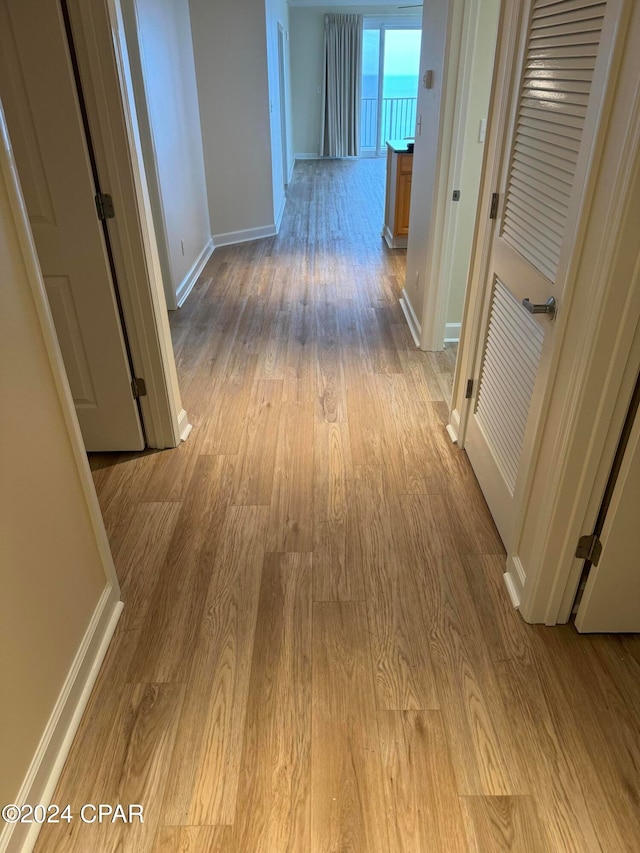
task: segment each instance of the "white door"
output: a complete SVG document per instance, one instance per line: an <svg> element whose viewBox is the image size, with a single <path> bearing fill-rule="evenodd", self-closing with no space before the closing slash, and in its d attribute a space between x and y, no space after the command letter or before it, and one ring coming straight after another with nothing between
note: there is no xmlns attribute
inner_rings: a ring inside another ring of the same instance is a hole
<svg viewBox="0 0 640 853"><path fill-rule="evenodd" d="M0 92L34 239L65 366L87 450L137 450L145 447L137 404L133 396L129 366L102 227L95 207L95 187L60 4L55 0L0 0Z"/></svg>
<svg viewBox="0 0 640 853"><path fill-rule="evenodd" d="M576 233L602 101L613 28L621 12L619 0L529 0L523 6L510 109L504 130L506 140L498 188L500 198L491 252L481 348L478 354L473 405L465 446L507 550L514 544L516 513L522 502L537 424L557 342L557 325L553 313L530 313L523 303L542 312L551 298L562 312L564 288L576 240Z"/></svg>
<svg viewBox="0 0 640 853"><path fill-rule="evenodd" d="M600 536L602 551L598 564L591 567L585 589L577 611L575 623L579 632L640 632L640 417L637 410Z"/></svg>
<svg viewBox="0 0 640 853"><path fill-rule="evenodd" d="M289 165L288 142L286 80L286 35L282 26L278 22L278 61L279 83L280 107L281 139L283 170L283 185L286 189L289 179Z"/></svg>

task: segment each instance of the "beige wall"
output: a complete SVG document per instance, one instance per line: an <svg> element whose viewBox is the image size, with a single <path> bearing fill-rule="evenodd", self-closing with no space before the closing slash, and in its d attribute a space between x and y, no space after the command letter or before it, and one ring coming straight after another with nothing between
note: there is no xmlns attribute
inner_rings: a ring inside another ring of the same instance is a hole
<svg viewBox="0 0 640 853"><path fill-rule="evenodd" d="M181 297L183 284L211 238L201 130L188 0L123 0L122 5L145 162L167 300L170 308L176 308L176 294Z"/></svg>
<svg viewBox="0 0 640 853"><path fill-rule="evenodd" d="M379 17L387 15L411 17L415 19L420 9L400 9L396 6L319 6L309 7L290 7L291 38L290 43L292 92L293 149L296 156L318 154L320 146L322 71L324 36L324 14L348 14L352 13Z"/></svg>
<svg viewBox="0 0 640 853"><path fill-rule="evenodd" d="M211 225L215 243L220 241L219 235L231 233L241 237L261 236L253 231L274 226L274 212L271 163L271 138L269 99L265 0L190 0L191 20Z"/></svg>
<svg viewBox="0 0 640 853"><path fill-rule="evenodd" d="M9 199L15 199L6 147L0 143L0 370L1 421L0 426L0 756L0 803L14 803L97 605L109 582L74 450L80 444L70 432L67 417L76 418L70 404L61 402L32 292ZM2 138L3 117L0 110L0 142Z"/></svg>

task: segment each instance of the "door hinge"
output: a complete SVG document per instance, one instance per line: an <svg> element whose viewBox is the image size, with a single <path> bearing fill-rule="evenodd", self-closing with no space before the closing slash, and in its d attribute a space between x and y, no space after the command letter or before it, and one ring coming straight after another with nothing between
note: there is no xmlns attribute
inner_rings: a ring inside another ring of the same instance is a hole
<svg viewBox="0 0 640 853"><path fill-rule="evenodd" d="M490 215L489 219L496 219L498 214L499 194L493 192L491 200Z"/></svg>
<svg viewBox="0 0 640 853"><path fill-rule="evenodd" d="M597 566L601 556L603 546L599 537L595 534L581 536L580 537L575 555L577 558L585 560L596 566Z"/></svg>
<svg viewBox="0 0 640 853"><path fill-rule="evenodd" d="M474 379L468 379L466 386L465 399L471 399L473 395L474 385Z"/></svg>
<svg viewBox="0 0 640 853"><path fill-rule="evenodd" d="M131 382L132 392L135 399L148 395L147 394L146 384L144 379L138 377L134 377Z"/></svg>
<svg viewBox="0 0 640 853"><path fill-rule="evenodd" d="M95 200L98 217L101 221L106 221L107 219L111 219L115 217L112 195L103 193L99 193L95 195Z"/></svg>

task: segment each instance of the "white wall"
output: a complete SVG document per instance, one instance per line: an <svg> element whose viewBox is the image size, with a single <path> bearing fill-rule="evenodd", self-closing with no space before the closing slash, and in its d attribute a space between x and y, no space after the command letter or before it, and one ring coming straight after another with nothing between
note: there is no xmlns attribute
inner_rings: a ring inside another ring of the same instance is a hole
<svg viewBox="0 0 640 853"><path fill-rule="evenodd" d="M402 16L415 18L420 9L400 9L396 6L319 6L309 7L290 7L291 97L292 101L293 141L294 152L297 157L318 156L320 148L324 35L324 14L359 14L377 17L391 15L395 18Z"/></svg>
<svg viewBox="0 0 640 853"><path fill-rule="evenodd" d="M147 176L168 307L174 308L186 298L211 250L211 232L195 69L188 0L123 0L122 4Z"/></svg>
<svg viewBox="0 0 640 853"><path fill-rule="evenodd" d="M272 171L265 0L190 0L191 19L210 216L213 238L216 245L275 234Z"/></svg>
<svg viewBox="0 0 640 853"><path fill-rule="evenodd" d="M46 777L57 757L43 750L41 739L47 730L53 737L50 745L56 753L73 708L58 704L62 689L69 686L74 664L82 647L99 603L105 603L111 589L117 602L118 589L99 512L44 292L12 167L0 108L0 361L0 394L2 401L0 438L0 678L2 697L0 703L0 803L17 802L19 792L38 798L45 792L36 779L28 792L22 787L37 755L45 762L40 768ZM63 714L58 729L47 728L55 708ZM11 828L5 825L1 846Z"/></svg>
<svg viewBox="0 0 640 853"><path fill-rule="evenodd" d="M412 192L405 287L405 297L422 329L425 301L425 285L434 249L434 204L438 182L440 178L441 140L443 112L443 85L451 0L433 0L425 5L423 12L423 29L420 64L421 77L425 70L433 70L433 87L428 90L421 85L418 91L417 114L422 117L422 133L416 136L414 151Z"/></svg>

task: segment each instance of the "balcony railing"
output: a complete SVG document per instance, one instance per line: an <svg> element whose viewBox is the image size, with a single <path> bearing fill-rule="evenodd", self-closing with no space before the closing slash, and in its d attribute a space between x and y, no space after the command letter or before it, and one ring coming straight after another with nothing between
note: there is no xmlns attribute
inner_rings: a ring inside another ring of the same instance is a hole
<svg viewBox="0 0 640 853"><path fill-rule="evenodd" d="M376 141L376 128L378 120L378 98L362 98L361 135L361 148L368 150L382 148L388 139L401 139L414 136L415 131L417 98L404 97L406 98L383 98L380 132Z"/></svg>

